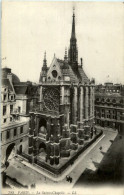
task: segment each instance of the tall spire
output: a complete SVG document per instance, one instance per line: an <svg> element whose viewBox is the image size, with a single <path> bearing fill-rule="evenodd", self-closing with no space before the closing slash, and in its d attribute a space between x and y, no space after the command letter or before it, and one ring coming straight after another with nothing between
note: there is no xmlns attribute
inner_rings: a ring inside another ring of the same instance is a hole
<svg viewBox="0 0 124 195"><path fill-rule="evenodd" d="M39 83L40 82L45 82L47 77L47 69L48 71L47 66L46 54L46 50L44 53L43 65L42 68L40 75Z"/></svg>
<svg viewBox="0 0 124 195"><path fill-rule="evenodd" d="M75 13L74 12L75 10L73 6L73 14L72 18L73 16L72 26L72 30L71 39L76 39L75 32Z"/></svg>
<svg viewBox="0 0 124 195"><path fill-rule="evenodd" d="M68 56L68 60L70 64L73 68L78 68L78 54L77 43L75 29L75 18L74 7L73 9L73 14L72 19L73 17L72 22L72 31L70 41L70 46Z"/></svg>

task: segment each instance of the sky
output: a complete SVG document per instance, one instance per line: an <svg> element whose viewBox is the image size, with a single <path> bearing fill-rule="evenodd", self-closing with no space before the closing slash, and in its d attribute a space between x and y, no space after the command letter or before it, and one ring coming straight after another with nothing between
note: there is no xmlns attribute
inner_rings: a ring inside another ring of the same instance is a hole
<svg viewBox="0 0 124 195"><path fill-rule="evenodd" d="M54 55L55 54L57 58L63 59L64 57L65 47L69 48L72 24L72 17L73 7L75 7L76 25L76 35L78 48L79 64L81 56L83 59L83 68L89 78L95 78L96 83L103 83L109 81L116 83L124 83L124 11L124 4L121 2L33 2L12 1L10 2L2 2L2 58L7 58L2 60L2 67L6 66L12 69L12 72L18 76L22 82L29 80L35 82L39 81L40 72L43 64L44 53L46 50L47 62L49 67L51 63Z"/></svg>

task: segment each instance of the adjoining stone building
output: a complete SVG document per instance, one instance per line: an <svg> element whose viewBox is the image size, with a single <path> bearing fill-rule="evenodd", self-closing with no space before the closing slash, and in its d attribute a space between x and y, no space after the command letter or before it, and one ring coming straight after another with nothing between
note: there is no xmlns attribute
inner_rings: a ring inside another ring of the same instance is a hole
<svg viewBox="0 0 124 195"><path fill-rule="evenodd" d="M38 87L35 85L34 87L31 83L27 82L23 83L23 91L21 87L22 83L17 76L11 72L11 69L6 67L7 68L2 68L1 91L1 117L2 115L1 122L1 163L3 170L5 167L5 165L9 158L11 158L13 153L13 157L17 153L27 152L28 141L29 121L29 110L33 107L31 106L36 100ZM30 104L29 103L29 102L34 102ZM33 92L34 89L34 94Z"/></svg>
<svg viewBox="0 0 124 195"><path fill-rule="evenodd" d="M80 65L78 61L78 56L77 41L75 33L75 14L73 14L72 28L72 32L70 42L70 46L67 57L67 50L65 53L64 60L60 60L54 55L53 60L49 68L47 65L46 53L45 53L42 70L41 70L39 82L40 90L40 100L38 105L34 107L30 113L31 121L30 119L29 138L29 150L27 155L31 162L35 162L40 164L40 162L46 162L47 164L56 165L61 164L63 158L71 156L72 151L76 154L80 147L84 147L87 143L91 141L93 136L94 122L94 80L90 81L84 71L83 66L82 57Z"/></svg>
<svg viewBox="0 0 124 195"><path fill-rule="evenodd" d="M110 82L109 82L102 85L97 85L95 88L95 121L96 125L101 127L108 128L112 128L113 130L117 130L124 133L124 86L120 84L114 84Z"/></svg>

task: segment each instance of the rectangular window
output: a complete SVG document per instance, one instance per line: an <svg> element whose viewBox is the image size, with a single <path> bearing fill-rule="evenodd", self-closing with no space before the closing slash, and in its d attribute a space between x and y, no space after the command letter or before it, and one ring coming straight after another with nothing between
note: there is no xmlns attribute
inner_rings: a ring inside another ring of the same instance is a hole
<svg viewBox="0 0 124 195"><path fill-rule="evenodd" d="M24 126L20 127L20 134L24 133L23 132L23 127Z"/></svg>
<svg viewBox="0 0 124 195"><path fill-rule="evenodd" d="M10 105L10 113L14 112L13 111L13 105Z"/></svg>
<svg viewBox="0 0 124 195"><path fill-rule="evenodd" d="M6 95L4 95L4 102L6 99Z"/></svg>
<svg viewBox="0 0 124 195"><path fill-rule="evenodd" d="M20 114L21 110L21 107L19 105L18 107L18 111Z"/></svg>
<svg viewBox="0 0 124 195"><path fill-rule="evenodd" d="M18 135L17 134L17 129L15 127L14 132L14 136Z"/></svg>
<svg viewBox="0 0 124 195"><path fill-rule="evenodd" d="M6 106L3 106L3 115L6 115Z"/></svg>
<svg viewBox="0 0 124 195"><path fill-rule="evenodd" d="M6 119L4 119L3 122L6 123Z"/></svg>
<svg viewBox="0 0 124 195"><path fill-rule="evenodd" d="M2 132L1 134L1 142L2 140Z"/></svg>
<svg viewBox="0 0 124 195"><path fill-rule="evenodd" d="M10 131L7 131L6 138L9 139L10 137Z"/></svg>

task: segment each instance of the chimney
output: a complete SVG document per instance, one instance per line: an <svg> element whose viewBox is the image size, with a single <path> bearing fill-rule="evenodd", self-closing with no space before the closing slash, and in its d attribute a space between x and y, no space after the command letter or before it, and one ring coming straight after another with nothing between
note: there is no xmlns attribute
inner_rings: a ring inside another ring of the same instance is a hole
<svg viewBox="0 0 124 195"><path fill-rule="evenodd" d="M12 75L13 74L9 73L8 72L7 77L9 80L12 85Z"/></svg>

